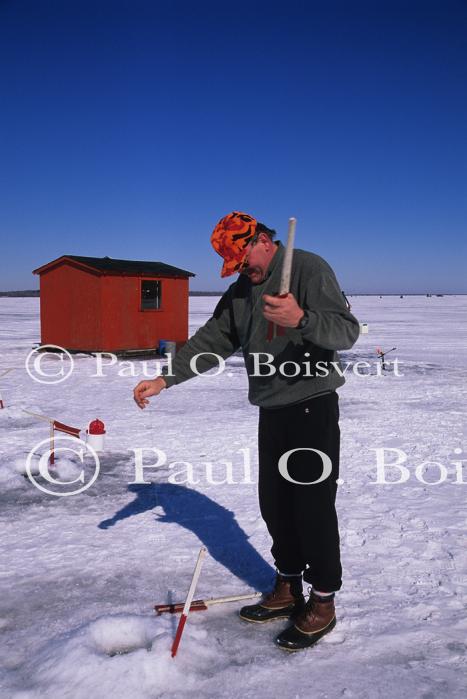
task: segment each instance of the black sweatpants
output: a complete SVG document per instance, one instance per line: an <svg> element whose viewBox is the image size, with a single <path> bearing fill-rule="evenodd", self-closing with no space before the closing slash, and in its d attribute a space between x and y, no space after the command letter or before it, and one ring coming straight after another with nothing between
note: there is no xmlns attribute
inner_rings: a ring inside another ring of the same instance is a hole
<svg viewBox="0 0 467 699"><path fill-rule="evenodd" d="M295 574L303 572L304 580L320 591L327 592L338 591L342 586L338 524L335 503L339 465L340 436L338 396L335 391L292 406L273 409L260 408L258 444L259 452L259 499L261 512L273 541L272 552L277 570L285 574ZM291 482L279 472L279 458L293 448L301 450L289 455L286 474L300 484ZM323 462L327 459L309 449L321 451L330 459L331 475L321 482L314 484L305 484L319 479L323 474Z"/></svg>

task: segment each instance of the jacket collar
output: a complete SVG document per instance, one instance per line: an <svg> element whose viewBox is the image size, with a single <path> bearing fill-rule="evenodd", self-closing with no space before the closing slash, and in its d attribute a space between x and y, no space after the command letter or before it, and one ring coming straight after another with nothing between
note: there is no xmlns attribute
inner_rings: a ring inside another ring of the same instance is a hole
<svg viewBox="0 0 467 699"><path fill-rule="evenodd" d="M272 275L277 269L281 269L285 250L284 245L280 241L276 241L273 243L277 245L277 250L272 259L267 269L265 277L259 284L255 285L259 287L265 284L269 280Z"/></svg>

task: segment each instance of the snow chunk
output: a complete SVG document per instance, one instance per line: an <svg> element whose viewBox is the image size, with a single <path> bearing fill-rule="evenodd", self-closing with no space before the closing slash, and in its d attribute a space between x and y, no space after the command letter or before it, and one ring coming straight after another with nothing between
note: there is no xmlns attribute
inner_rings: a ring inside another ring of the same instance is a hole
<svg viewBox="0 0 467 699"><path fill-rule="evenodd" d="M120 653L127 653L140 648L145 648L147 649L151 647L151 635L147 624L144 619L133 616L109 616L100 619L92 624L89 629L90 636L95 645L95 648L100 652L111 656Z"/></svg>
<svg viewBox="0 0 467 699"><path fill-rule="evenodd" d="M76 462L71 459L63 457L58 457L53 467L56 471L59 480L64 481L72 481L78 478L82 472L83 466L80 462Z"/></svg>
<svg viewBox="0 0 467 699"><path fill-rule="evenodd" d="M13 466L15 471L20 475L27 476L27 472L26 467L27 458L26 455L23 457L19 457L14 460ZM39 458L32 458L30 464L30 471L32 475L39 475Z"/></svg>

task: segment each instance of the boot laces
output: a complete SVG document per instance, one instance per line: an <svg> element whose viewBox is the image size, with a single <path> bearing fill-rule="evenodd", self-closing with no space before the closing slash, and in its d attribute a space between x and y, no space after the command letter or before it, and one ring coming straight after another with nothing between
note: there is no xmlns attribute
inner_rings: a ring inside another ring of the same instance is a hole
<svg viewBox="0 0 467 699"><path fill-rule="evenodd" d="M270 591L266 593L265 592L264 598L265 596L265 601L270 601L277 597L281 583L284 582L279 578L277 577L275 581L274 588Z"/></svg>
<svg viewBox="0 0 467 699"><path fill-rule="evenodd" d="M312 589L312 587L310 586L306 588L308 593L307 598L305 605L305 608L307 612L312 609L314 603L314 599Z"/></svg>
<svg viewBox="0 0 467 699"><path fill-rule="evenodd" d="M312 588L311 586L307 588L308 592L308 598L305 604L304 612L306 616L313 618L315 615L316 610L315 607L318 601L313 594Z"/></svg>

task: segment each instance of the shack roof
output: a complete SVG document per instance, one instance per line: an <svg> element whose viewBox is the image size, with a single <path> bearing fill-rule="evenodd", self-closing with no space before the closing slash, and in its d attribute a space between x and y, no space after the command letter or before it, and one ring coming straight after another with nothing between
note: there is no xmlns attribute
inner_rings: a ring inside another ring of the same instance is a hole
<svg viewBox="0 0 467 699"><path fill-rule="evenodd" d="M124 260L111 258L107 256L102 258L96 257L69 255L64 255L34 270L34 274L41 274L48 271L52 268L61 264L71 261L83 268L90 268L90 270L103 274L107 273L112 274L162 276L169 277L193 277L196 275L189 271L157 261Z"/></svg>

